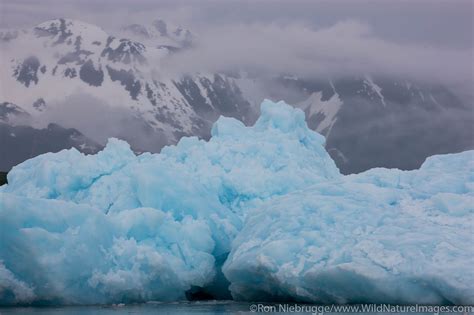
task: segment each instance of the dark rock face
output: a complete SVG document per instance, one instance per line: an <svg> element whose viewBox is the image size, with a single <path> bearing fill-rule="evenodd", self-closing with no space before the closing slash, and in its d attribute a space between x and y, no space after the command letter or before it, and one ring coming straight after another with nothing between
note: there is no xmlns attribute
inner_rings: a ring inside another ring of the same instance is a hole
<svg viewBox="0 0 474 315"><path fill-rule="evenodd" d="M121 62L127 64L134 62L141 64L145 64L146 60L143 54L145 50L145 46L143 44L126 39L120 39L120 43L118 47L114 49L109 46L115 38L113 37L109 37L107 43L106 48L102 51L101 56L106 58L111 61L116 62Z"/></svg>
<svg viewBox="0 0 474 315"><path fill-rule="evenodd" d="M107 67L108 72L112 81L119 81L125 88L129 93L132 99L137 100L137 96L138 96L141 90L141 85L140 81L135 79L133 72L129 70L128 71L122 70L116 70L108 66Z"/></svg>
<svg viewBox="0 0 474 315"><path fill-rule="evenodd" d="M28 87L33 83L38 84L38 70L40 66L40 62L37 57L31 56L24 60L21 65L18 66L14 71L14 75L18 81Z"/></svg>
<svg viewBox="0 0 474 315"><path fill-rule="evenodd" d="M81 50L82 36L77 36L74 43L74 46L76 50L77 51Z"/></svg>
<svg viewBox="0 0 474 315"><path fill-rule="evenodd" d="M152 24L159 32L161 36L168 36L167 26L165 22L162 20L154 20Z"/></svg>
<svg viewBox="0 0 474 315"><path fill-rule="evenodd" d="M40 98L36 100L32 105L35 109L39 111L43 111L46 107L46 104L43 98Z"/></svg>
<svg viewBox="0 0 474 315"><path fill-rule="evenodd" d="M56 20L51 22L48 27L35 27L35 34L39 37L49 36L52 37L57 37L56 41L52 45L56 45L64 43L73 35L71 31L67 29L66 20L64 19L60 19L58 24Z"/></svg>
<svg viewBox="0 0 474 315"><path fill-rule="evenodd" d="M238 118L245 123L249 123L250 105L244 98L237 86L232 82L222 76L223 75L216 74L212 83L208 80L201 81L207 91L208 96L213 104L213 106L217 108L225 115Z"/></svg>
<svg viewBox="0 0 474 315"><path fill-rule="evenodd" d="M74 44L74 50L66 54L59 59L57 63L59 65L68 64L83 65L85 62L90 61L88 58L90 55L93 55L93 52L87 50L81 49L82 41L82 37L77 35ZM64 75L70 77L71 72L67 72L69 73Z"/></svg>
<svg viewBox="0 0 474 315"><path fill-rule="evenodd" d="M67 129L55 124L50 124L47 128L41 129L37 129L27 126L11 126L4 123L0 123L0 141L2 148L2 153L0 156L0 170L4 171L8 171L14 166L28 159L41 154L49 152L57 152L63 149L74 147L82 152L89 154L98 152L101 147L96 143L87 138L78 131L74 129Z"/></svg>
<svg viewBox="0 0 474 315"><path fill-rule="evenodd" d="M256 115L253 111L250 104L242 94L240 90L233 82L218 74L215 74L213 80L200 77L195 78L188 76L184 77L181 81L174 82L176 86L188 103L192 105L194 110L204 118L214 121L218 116L223 115L236 118L248 124L252 122ZM196 83L197 80L205 89L203 92ZM209 102L204 98L203 94L207 95Z"/></svg>
<svg viewBox="0 0 474 315"><path fill-rule="evenodd" d="M89 60L83 64L80 69L79 74L81 80L92 86L97 86L95 87L101 86L102 83L104 78L104 74L101 68L97 69L94 66L92 61L90 60Z"/></svg>
<svg viewBox="0 0 474 315"><path fill-rule="evenodd" d="M397 168L406 170L419 168L426 158L431 155L462 151L474 147L473 127L474 123L474 113L471 109L463 108L459 100L447 90L431 91L423 103L420 95L402 90L389 92L389 86L385 86L384 101L385 107L377 102L371 101L362 96L347 96L343 98L344 104L338 114L337 119L327 139L326 147L336 161L339 167L343 173L357 173L375 167ZM448 98L442 107L431 100L431 95L435 99ZM341 152L345 160L340 159ZM382 91L384 91L384 86L381 82Z"/></svg>
<svg viewBox="0 0 474 315"><path fill-rule="evenodd" d="M0 103L0 122L7 123L11 122L12 119L19 118L28 118L30 115L18 106L12 103L8 102L4 102Z"/></svg>
<svg viewBox="0 0 474 315"><path fill-rule="evenodd" d="M406 170L419 168L427 156L461 151L474 148L474 109L470 106L466 106L450 91L443 86L414 84L385 77L374 77L375 89L366 79L357 77L349 77L332 81L326 80L281 80L285 85L308 93L321 92L321 101L327 101L337 93L343 104L338 111L333 125L320 131L326 138L326 148L344 174L361 172L374 167L398 168ZM308 108L306 114L309 127L315 130L326 117L321 112L311 115Z"/></svg>
<svg viewBox="0 0 474 315"><path fill-rule="evenodd" d="M193 78L186 76L180 81L175 83L176 86L181 93L189 104L193 104L193 107L198 114L212 114L213 108L207 103L205 98L201 94L199 86L194 82Z"/></svg>
<svg viewBox="0 0 474 315"><path fill-rule="evenodd" d="M75 68L67 68L64 72L64 76L66 77L73 78L77 77L77 72Z"/></svg>

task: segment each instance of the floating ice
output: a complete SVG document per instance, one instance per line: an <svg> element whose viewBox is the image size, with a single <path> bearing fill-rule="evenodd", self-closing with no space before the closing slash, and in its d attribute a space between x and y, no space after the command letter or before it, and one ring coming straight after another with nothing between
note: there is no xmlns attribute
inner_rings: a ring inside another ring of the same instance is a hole
<svg viewBox="0 0 474 315"><path fill-rule="evenodd" d="M134 155L127 143L113 138L99 154L86 156L73 149L39 156L16 166L8 175L9 184L0 188L0 304L54 303L63 304L117 303L137 301L185 299L188 289L200 287L216 295L230 284L230 291L235 299L288 299L313 302L473 303L474 264L473 235L473 152L432 157L417 171L374 169L358 175L342 176L324 148L324 138L306 127L303 112L280 102L265 101L262 105L262 115L253 127L246 127L236 119L220 118L214 125L209 142L193 138L183 138L177 145L164 148L160 154Z"/></svg>
<svg viewBox="0 0 474 315"><path fill-rule="evenodd" d="M379 169L333 181L328 181L273 199L248 216L243 228L237 237L223 269L231 284L230 290L235 298L245 300L292 300L325 303L470 304L474 303L474 251L473 178L473 151L429 158L419 170L407 172L396 170Z"/></svg>

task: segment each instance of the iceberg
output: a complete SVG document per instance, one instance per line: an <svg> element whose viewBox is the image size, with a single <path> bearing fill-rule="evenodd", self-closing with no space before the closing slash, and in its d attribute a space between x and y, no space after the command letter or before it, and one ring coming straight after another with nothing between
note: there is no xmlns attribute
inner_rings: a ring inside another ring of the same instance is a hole
<svg viewBox="0 0 474 315"><path fill-rule="evenodd" d="M324 148L325 138L307 127L303 112L284 103L265 100L261 106L261 115L254 126L246 127L238 120L222 117L213 126L211 139L207 142L194 137L185 137L175 146L166 147L158 154L135 155L126 142L111 138L105 149L95 155L85 155L74 149L41 155L14 167L8 175L8 185L0 187L0 305L31 304L95 304L183 300L191 290L202 290L216 297L231 295L236 300L289 300L320 303L474 303L473 246L474 151L430 157L419 170L409 171L375 169L356 175L342 176Z"/></svg>
<svg viewBox="0 0 474 315"><path fill-rule="evenodd" d="M223 268L224 274L231 283L230 288L234 298L242 300L292 300L308 302L346 304L351 303L431 304L472 304L474 300L474 252L472 244L474 240L473 151L458 154L430 157L419 170L405 172L397 170L378 169L332 181L317 184L273 199L248 216L241 231L233 243L232 250Z"/></svg>

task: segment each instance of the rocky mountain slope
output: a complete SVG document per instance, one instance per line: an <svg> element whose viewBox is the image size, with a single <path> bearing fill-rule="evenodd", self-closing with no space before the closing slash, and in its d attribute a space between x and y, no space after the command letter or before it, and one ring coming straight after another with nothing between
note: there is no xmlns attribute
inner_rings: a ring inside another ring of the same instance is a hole
<svg viewBox="0 0 474 315"><path fill-rule="evenodd" d="M0 104L0 145L1 149L0 160L0 170L10 170L12 167L25 160L47 152L55 152L73 147L87 154L96 153L103 147L85 136L77 130L72 128L65 128L59 125L52 123L43 128L35 128L31 126L23 124L31 119L30 115L14 104L4 102Z"/></svg>
<svg viewBox="0 0 474 315"><path fill-rule="evenodd" d="M326 136L326 148L343 173L359 172L375 167L385 167L405 169L418 168L428 156L462 151L474 147L474 114L472 104L465 104L452 92L444 86L411 82L406 80L383 77L372 77L367 75L362 77L352 77L333 80L307 80L279 79L284 86L306 92L309 97L298 103L298 107L305 111L308 123L311 128ZM275 94L276 98L282 97Z"/></svg>

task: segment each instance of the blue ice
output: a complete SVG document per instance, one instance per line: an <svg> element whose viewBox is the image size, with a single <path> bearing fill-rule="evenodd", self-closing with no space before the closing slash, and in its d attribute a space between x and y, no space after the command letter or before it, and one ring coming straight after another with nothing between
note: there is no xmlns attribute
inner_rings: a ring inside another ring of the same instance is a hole
<svg viewBox="0 0 474 315"><path fill-rule="evenodd" d="M222 117L213 125L211 139L207 142L194 137L183 138L177 145L164 148L160 154L134 154L126 142L111 138L105 149L95 155L85 155L74 149L41 155L14 167L8 175L9 184L0 188L0 305L38 303L67 304L85 304L184 300L189 288L198 287L208 291L226 289L238 300L291 300L322 303L474 303L474 250L473 245L474 151L430 157L419 170L405 171L378 168L356 175L342 176L324 148L325 138L307 127L303 112L282 102L275 103L265 100L261 107L261 116L253 127L246 127L238 120Z"/></svg>

